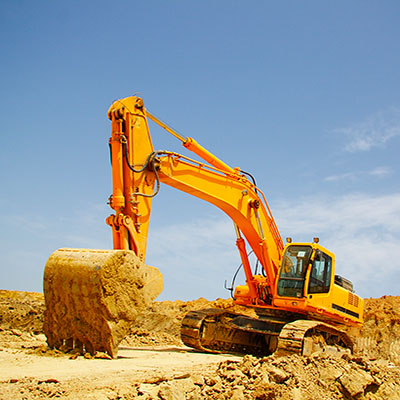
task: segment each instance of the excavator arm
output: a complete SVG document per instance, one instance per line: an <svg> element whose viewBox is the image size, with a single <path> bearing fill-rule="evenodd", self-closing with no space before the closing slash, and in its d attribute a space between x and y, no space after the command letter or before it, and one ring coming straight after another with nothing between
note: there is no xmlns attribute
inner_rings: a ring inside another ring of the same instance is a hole
<svg viewBox="0 0 400 400"><path fill-rule="evenodd" d="M148 228L150 217L152 199L158 192L160 184L166 184L215 205L231 218L236 228L237 244L243 264L252 304L260 300L257 287L261 283L253 277L247 257L244 238L246 239L265 271L264 292L274 293L276 278L282 255L283 243L263 193L237 168L231 168L191 138L184 138L146 110L141 99L136 97L130 97L114 103L110 108L108 115L112 122L110 143L113 169L113 193L109 204L117 212L106 220L113 227L114 247L134 250L139 257L144 261ZM177 153L165 151L154 152L146 117L151 119L181 141L184 147L193 152L204 160L200 162Z"/></svg>

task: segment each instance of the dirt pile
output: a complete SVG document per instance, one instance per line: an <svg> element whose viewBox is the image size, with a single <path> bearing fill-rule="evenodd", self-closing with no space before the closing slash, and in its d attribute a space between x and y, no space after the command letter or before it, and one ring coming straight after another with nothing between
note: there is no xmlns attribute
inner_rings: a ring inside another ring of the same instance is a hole
<svg viewBox="0 0 400 400"><path fill-rule="evenodd" d="M45 306L43 294L39 293L0 290L0 348L18 348L42 345L46 338L43 333L43 323Z"/></svg>
<svg viewBox="0 0 400 400"><path fill-rule="evenodd" d="M130 328L129 335L121 342L119 360L108 361L67 355L46 350L46 338L43 333L44 295L34 293L0 291L0 376L10 376L0 380L0 399L7 398L44 399L49 397L75 399L135 399L156 400L210 399L309 400L313 399L400 400L400 297L385 296L379 299L366 299L365 304L365 325L359 332L353 330L349 331L356 343L356 354L339 356L325 355L302 357L295 355L281 357L273 356L261 358L250 356L241 357L225 355L220 362L206 361L207 355L183 347L179 337L179 325L185 313L194 309L214 307L242 312L247 310L233 305L232 301L219 299L212 302L203 299L187 302L177 301L154 302L137 316L134 326ZM23 369L30 365L35 365L34 371L41 371L44 360L52 365L48 368L52 371L65 365L65 373L58 371L43 377ZM79 379L70 376L74 370L79 371Z"/></svg>
<svg viewBox="0 0 400 400"><path fill-rule="evenodd" d="M39 293L0 290L0 328L7 329L15 329L35 333L43 333L43 319L45 306L43 294Z"/></svg>
<svg viewBox="0 0 400 400"><path fill-rule="evenodd" d="M400 369L386 361L371 361L365 358L351 357L345 355L340 358L329 355L321 355L310 357L293 356L275 358L274 356L258 359L246 355L240 363L233 363L228 361L221 363L217 371L217 376L220 377L221 385L225 385L234 398L249 399L315 399L316 393L318 399L341 399L345 398L392 399L400 399ZM217 398L221 398L212 393L216 391L213 386L205 390Z"/></svg>
<svg viewBox="0 0 400 400"><path fill-rule="evenodd" d="M400 365L400 297L387 296L377 299L366 299L364 310L364 324L360 332L359 337L356 336L355 344L357 352L369 357L380 358L384 358Z"/></svg>
<svg viewBox="0 0 400 400"><path fill-rule="evenodd" d="M284 400L292 400L319 399L323 400L342 399L381 399L396 400L400 399L400 368L384 360L372 361L367 359L347 356L337 357L330 355L322 355L310 357L303 357L296 355L285 357L270 356L261 359L250 356L243 357L242 361L225 361L220 363L215 372L203 376L193 375L184 381L181 376L172 381L165 381L157 387L153 387L153 393L149 386L144 384L138 387L137 392L138 398L149 396L153 398L170 399L218 399L244 400L248 399L267 400L279 399Z"/></svg>

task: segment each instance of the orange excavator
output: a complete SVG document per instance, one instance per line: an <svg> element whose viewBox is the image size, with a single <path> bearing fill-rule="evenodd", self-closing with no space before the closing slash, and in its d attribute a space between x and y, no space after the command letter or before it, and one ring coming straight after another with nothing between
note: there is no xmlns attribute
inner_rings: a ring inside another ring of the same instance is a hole
<svg viewBox="0 0 400 400"><path fill-rule="evenodd" d="M339 352L352 350L352 342L339 326L361 326L363 321L363 299L355 294L351 282L335 273L335 257L331 252L320 245L317 237L310 243L293 243L289 237L284 245L264 195L252 176L238 168L232 168L189 137L184 137L166 125L147 110L141 98L134 96L113 102L108 112L111 123L110 151L112 168L113 190L108 203L115 212L105 220L113 232L113 250L59 249L50 256L44 271L44 290L46 306L44 327L49 346L67 350L76 349L89 352L105 351L115 358L118 346L138 313L160 294L162 287L162 276L157 269L144 264L152 203L163 183L215 205L232 219L237 237L236 243L246 279L245 283L232 290L234 303L254 310L252 316L219 309L204 309L189 312L182 321L181 338L186 345L207 352L237 352L258 354L285 353L310 354L321 351ZM185 148L197 155L201 162L171 151L154 151L148 125L149 119L159 125L181 142ZM246 244L250 247L261 267L259 274L253 273L249 260Z"/></svg>

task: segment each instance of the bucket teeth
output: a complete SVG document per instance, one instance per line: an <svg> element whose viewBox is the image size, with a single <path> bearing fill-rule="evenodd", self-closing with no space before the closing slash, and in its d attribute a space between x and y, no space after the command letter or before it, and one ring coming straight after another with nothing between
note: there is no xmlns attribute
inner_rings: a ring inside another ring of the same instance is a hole
<svg viewBox="0 0 400 400"><path fill-rule="evenodd" d="M114 250L60 249L52 254L46 264L44 275L44 292L46 308L44 319L44 329L49 347L58 349L65 352L73 351L86 352L93 354L97 351L106 352L113 358L117 357L118 345L128 332L138 313L149 305L162 292L162 275L156 268L144 265L132 251Z"/></svg>
<svg viewBox="0 0 400 400"><path fill-rule="evenodd" d="M89 342L83 343L78 339L69 338L60 342L58 346L52 346L54 347L52 348L56 348L61 351L67 353L71 352L78 353L82 355L86 353L90 353L90 354L94 355L96 351L94 349L91 343ZM97 350L99 351L103 351L105 350L99 347ZM52 347L50 344L49 345L49 347Z"/></svg>

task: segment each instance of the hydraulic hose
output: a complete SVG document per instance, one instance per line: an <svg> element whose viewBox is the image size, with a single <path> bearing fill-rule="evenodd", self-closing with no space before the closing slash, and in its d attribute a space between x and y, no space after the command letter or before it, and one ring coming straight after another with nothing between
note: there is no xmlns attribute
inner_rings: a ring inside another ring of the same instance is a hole
<svg viewBox="0 0 400 400"><path fill-rule="evenodd" d="M160 182L157 169L155 165L156 155L160 152L152 152L148 157L142 168L136 169L130 164L129 159L129 155L126 137L123 134L121 137L121 141L123 148L123 154L127 165L132 172L137 173L143 172L147 168L150 166L150 169L154 172L156 181L156 188L152 194L147 194L139 192L135 192L135 195L150 198L155 197L158 193L160 189Z"/></svg>

